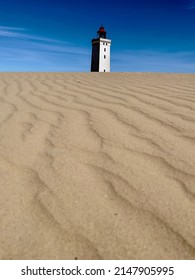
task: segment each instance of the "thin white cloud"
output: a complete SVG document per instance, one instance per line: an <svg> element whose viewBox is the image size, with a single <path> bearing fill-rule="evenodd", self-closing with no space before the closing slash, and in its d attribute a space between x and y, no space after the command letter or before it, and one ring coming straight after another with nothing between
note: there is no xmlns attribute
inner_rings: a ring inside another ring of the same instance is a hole
<svg viewBox="0 0 195 280"><path fill-rule="evenodd" d="M195 9L195 0L191 0L189 3L187 8L190 9Z"/></svg>
<svg viewBox="0 0 195 280"><path fill-rule="evenodd" d="M86 55L90 52L89 51L88 49L76 46L69 43L67 44L64 42L63 44L59 44L55 45L39 43L38 42L36 43L31 43L29 47L32 49L38 49L36 50L48 52L61 54L65 53L69 54L67 53L75 54Z"/></svg>
<svg viewBox="0 0 195 280"><path fill-rule="evenodd" d="M66 53L77 54L86 55L88 54L88 50L74 45L70 42L62 41L44 37L27 34L23 32L17 32L19 31L23 31L27 30L23 28L12 27L0 26L0 41L1 39L0 49L2 50L3 46L6 46L7 50L13 49L15 54L15 49L16 51L23 50L29 50L32 52L43 52L61 54ZM21 40L16 40L19 39ZM21 41L22 38L22 43Z"/></svg>
<svg viewBox="0 0 195 280"><path fill-rule="evenodd" d="M42 71L63 69L67 72L70 66L72 70L81 70L84 66L86 70L90 54L90 50L87 48L80 47L70 42L60 41L49 38L32 35L27 33L28 30L16 27L12 27L0 26L0 71L10 70L16 71L25 70L29 71L34 70L42 70Z"/></svg>
<svg viewBox="0 0 195 280"><path fill-rule="evenodd" d="M57 40L56 40L49 38L38 36L33 35L24 33L24 31L27 31L27 29L23 28L14 27L0 26L0 36L5 37L13 38L18 39L30 40L35 41L40 41L54 43L62 43L61 41Z"/></svg>
<svg viewBox="0 0 195 280"><path fill-rule="evenodd" d="M195 73L195 52L188 51L184 52L177 52L173 53L169 52L147 51L148 50L131 51L127 50L120 53L113 53L113 71L120 71L116 69L120 69L123 71L143 71L166 72L186 72Z"/></svg>
<svg viewBox="0 0 195 280"><path fill-rule="evenodd" d="M15 27L4 26L0 26L0 30L13 31L25 31L26 29L25 28Z"/></svg>

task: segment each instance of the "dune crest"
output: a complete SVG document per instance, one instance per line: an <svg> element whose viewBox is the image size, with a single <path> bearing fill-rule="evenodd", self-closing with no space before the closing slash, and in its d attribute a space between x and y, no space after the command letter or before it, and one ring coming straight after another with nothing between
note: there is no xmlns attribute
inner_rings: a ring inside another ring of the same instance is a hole
<svg viewBox="0 0 195 280"><path fill-rule="evenodd" d="M0 73L0 237L0 259L181 259L195 259L195 75L137 73Z"/></svg>

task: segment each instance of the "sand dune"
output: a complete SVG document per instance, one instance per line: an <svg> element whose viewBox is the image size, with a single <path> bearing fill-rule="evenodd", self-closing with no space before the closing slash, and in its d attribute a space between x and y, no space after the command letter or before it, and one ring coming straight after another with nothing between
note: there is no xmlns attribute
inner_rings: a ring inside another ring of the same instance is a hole
<svg viewBox="0 0 195 280"><path fill-rule="evenodd" d="M134 73L0 73L0 232L0 259L181 259L195 259L195 75Z"/></svg>

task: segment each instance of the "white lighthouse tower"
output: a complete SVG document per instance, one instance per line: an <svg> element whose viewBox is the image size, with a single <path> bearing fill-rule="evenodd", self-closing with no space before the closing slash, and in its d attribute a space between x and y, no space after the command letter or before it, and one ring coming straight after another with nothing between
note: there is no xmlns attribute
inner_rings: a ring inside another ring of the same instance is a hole
<svg viewBox="0 0 195 280"><path fill-rule="evenodd" d="M110 52L111 40L106 38L106 32L103 26L101 26L97 32L99 38L93 39L92 42L92 49L91 68L91 72L110 72Z"/></svg>

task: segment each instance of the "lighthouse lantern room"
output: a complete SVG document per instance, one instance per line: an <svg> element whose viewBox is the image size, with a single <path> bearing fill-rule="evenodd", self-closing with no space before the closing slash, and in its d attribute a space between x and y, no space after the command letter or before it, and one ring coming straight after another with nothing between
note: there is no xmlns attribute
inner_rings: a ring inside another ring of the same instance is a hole
<svg viewBox="0 0 195 280"><path fill-rule="evenodd" d="M111 40L106 38L106 32L103 26L101 24L101 26L97 32L98 36L98 38L94 39L92 39L92 48L91 67L91 72L110 72L110 52Z"/></svg>

